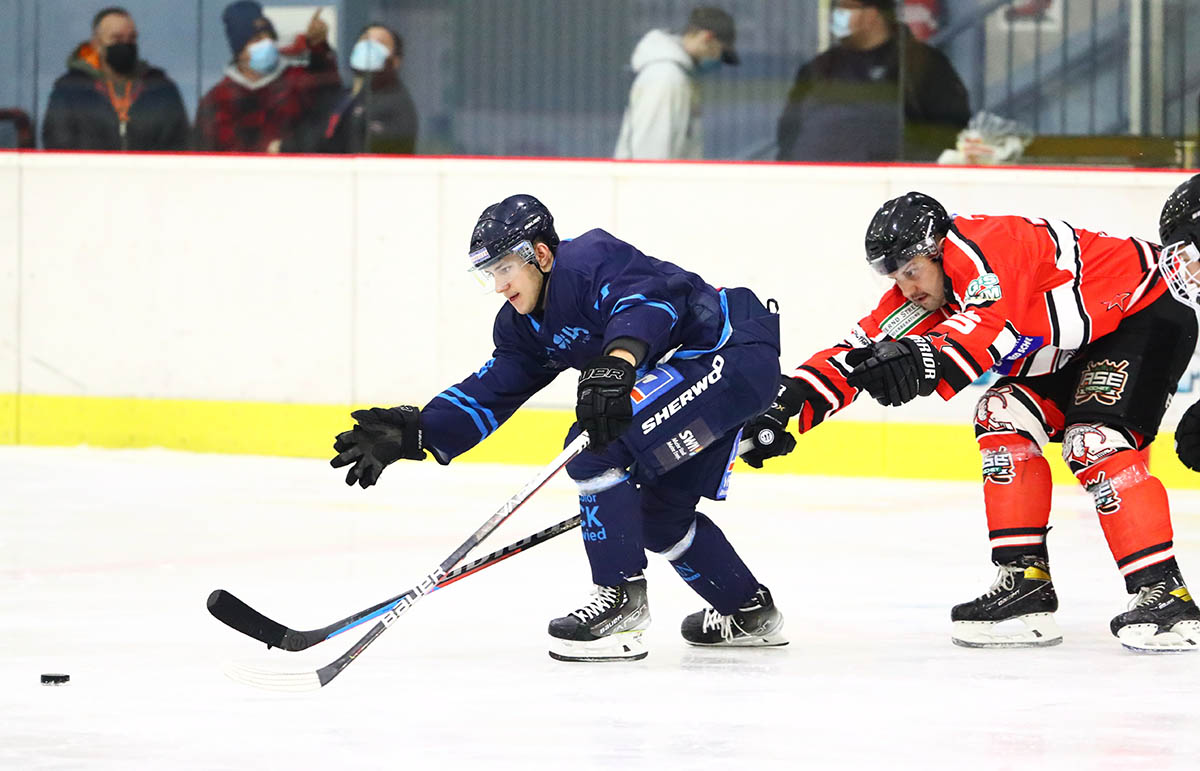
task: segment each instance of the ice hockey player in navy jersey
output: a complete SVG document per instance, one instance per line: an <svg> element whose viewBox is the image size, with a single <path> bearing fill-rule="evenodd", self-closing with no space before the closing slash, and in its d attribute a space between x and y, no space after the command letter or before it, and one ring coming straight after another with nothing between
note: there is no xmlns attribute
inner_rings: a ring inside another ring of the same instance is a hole
<svg viewBox="0 0 1200 771"><path fill-rule="evenodd" d="M370 487L387 465L399 459L422 460L427 452L444 465L489 436L532 396L569 368L579 370L576 416L568 441L586 429L591 445L566 467L578 485L583 540L595 587L590 602L549 623L550 653L555 659L577 661L634 660L648 655L641 637L650 620L645 577L646 549L660 553L711 607L685 617L680 632L693 645L766 646L785 644L781 616L767 588L759 583L714 522L695 509L700 498L723 499L743 423L771 405L779 379L779 321L748 288L715 289L693 273L652 257L598 228L560 243L549 210L532 195L513 195L483 210L471 237L469 269L506 301L494 320L494 355L476 372L438 394L422 408L406 406L355 411L356 426L336 437L334 467L350 466L346 483Z"/></svg>

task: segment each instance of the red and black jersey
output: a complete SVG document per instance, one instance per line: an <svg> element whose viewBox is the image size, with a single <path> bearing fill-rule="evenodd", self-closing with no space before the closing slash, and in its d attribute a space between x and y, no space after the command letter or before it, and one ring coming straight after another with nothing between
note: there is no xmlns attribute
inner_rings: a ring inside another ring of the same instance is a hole
<svg viewBox="0 0 1200 771"><path fill-rule="evenodd" d="M829 410L813 417L812 426L856 399L858 390L848 385L844 354L853 348L909 334L929 337L940 359L942 378L936 390L946 400L990 370L1019 377L1051 373L1065 366L1084 345L1114 331L1124 318L1141 310L1162 295L1166 288L1157 270L1158 246L1135 238L1121 238L1074 228L1064 222L1012 216L955 216L943 245L943 265L949 285L947 305L931 313L906 300L897 287L890 288L874 311L862 319L844 342L814 354L791 375L806 381L828 400Z"/></svg>

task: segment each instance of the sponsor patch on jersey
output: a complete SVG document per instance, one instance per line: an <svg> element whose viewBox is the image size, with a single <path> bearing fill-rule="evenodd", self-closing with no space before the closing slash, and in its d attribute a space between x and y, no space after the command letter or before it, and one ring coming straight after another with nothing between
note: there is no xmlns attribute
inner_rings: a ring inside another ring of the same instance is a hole
<svg viewBox="0 0 1200 771"><path fill-rule="evenodd" d="M1104 360L1088 362L1082 374L1074 396L1074 405L1081 405L1092 399L1105 406L1113 406L1122 398L1128 379L1127 369L1130 363L1126 360L1116 362L1104 358Z"/></svg>
<svg viewBox="0 0 1200 771"><path fill-rule="evenodd" d="M1032 352L1044 346L1044 336L1022 336L1017 339L1016 345L1002 358L1006 361L1014 362L1022 358Z"/></svg>
<svg viewBox="0 0 1200 771"><path fill-rule="evenodd" d="M880 325L882 331L897 339L906 335L922 321L933 313L912 302L908 301L884 318Z"/></svg>
<svg viewBox="0 0 1200 771"><path fill-rule="evenodd" d="M985 273L970 282L963 297L963 306L978 305L998 301L1003 297L998 276L992 273Z"/></svg>
<svg viewBox="0 0 1200 771"><path fill-rule="evenodd" d="M633 403L633 412L636 416L641 409L647 406L657 397L682 381L682 377L676 369L668 365L662 365L645 373L637 382L631 392L631 399Z"/></svg>

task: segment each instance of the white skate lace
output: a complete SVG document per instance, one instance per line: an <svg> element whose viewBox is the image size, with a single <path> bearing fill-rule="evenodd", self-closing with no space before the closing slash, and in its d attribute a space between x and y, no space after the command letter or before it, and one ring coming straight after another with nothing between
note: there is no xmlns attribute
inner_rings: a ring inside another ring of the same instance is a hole
<svg viewBox="0 0 1200 771"><path fill-rule="evenodd" d="M621 593L620 587L610 587L596 585L593 590L593 599L586 605L574 611L570 614L585 623L597 617L609 609L615 606L620 599Z"/></svg>
<svg viewBox="0 0 1200 771"><path fill-rule="evenodd" d="M986 598L990 597L1002 591L1011 591L1015 585L1015 574L1022 571L1018 568L1013 568L1006 565L1001 565L996 579L992 586L982 597Z"/></svg>
<svg viewBox="0 0 1200 771"><path fill-rule="evenodd" d="M706 609L702 620L701 633L707 632L710 629L719 631L723 640L728 641L732 640L733 636L732 621L732 616L723 615L713 608Z"/></svg>
<svg viewBox="0 0 1200 771"><path fill-rule="evenodd" d="M1165 589L1165 584L1163 582L1141 587L1138 593L1131 601L1128 607L1130 610L1155 604L1161 597Z"/></svg>

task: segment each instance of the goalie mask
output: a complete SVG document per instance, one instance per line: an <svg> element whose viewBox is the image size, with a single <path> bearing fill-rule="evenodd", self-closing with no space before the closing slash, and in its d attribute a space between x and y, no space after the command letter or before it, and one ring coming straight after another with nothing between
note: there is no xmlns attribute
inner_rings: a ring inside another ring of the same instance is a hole
<svg viewBox="0 0 1200 771"><path fill-rule="evenodd" d="M1176 188L1168 198L1160 214L1159 233L1163 247L1160 257L1160 271L1166 279L1171 293L1180 301L1200 309L1200 175L1195 175Z"/></svg>

